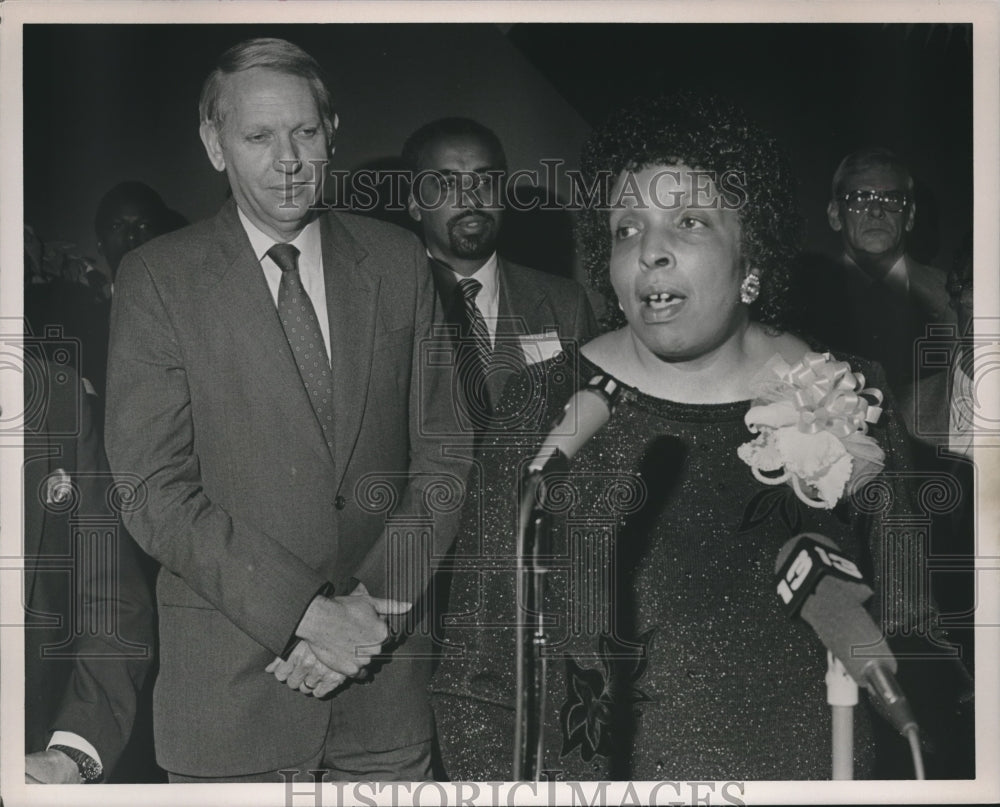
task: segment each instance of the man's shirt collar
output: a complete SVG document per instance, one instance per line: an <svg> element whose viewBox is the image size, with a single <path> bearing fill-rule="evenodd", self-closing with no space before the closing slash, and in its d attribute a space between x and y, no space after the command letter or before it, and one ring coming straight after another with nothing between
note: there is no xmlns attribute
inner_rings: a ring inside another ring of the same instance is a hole
<svg viewBox="0 0 1000 807"><path fill-rule="evenodd" d="M476 300L488 300L496 304L499 292L499 275L498 256L495 251L486 262L474 273L468 277L476 280L481 284L482 288ZM449 292L466 276L454 271L449 264L433 256L430 251L426 250L427 257L436 265L447 270L444 277L448 281L447 288Z"/></svg>
<svg viewBox="0 0 1000 807"><path fill-rule="evenodd" d="M292 241L287 242L298 248L300 255L309 255L313 262L320 262L320 227L318 219L312 219ZM258 228L244 213L237 205L238 216L250 242L256 258L260 262L272 246L279 242Z"/></svg>
<svg viewBox="0 0 1000 807"><path fill-rule="evenodd" d="M907 257L905 252L894 264L884 278L880 281L888 287L905 295L909 290L909 274ZM857 288L866 289L873 285L876 281L866 272L845 252L842 256L842 262L848 268L850 281Z"/></svg>

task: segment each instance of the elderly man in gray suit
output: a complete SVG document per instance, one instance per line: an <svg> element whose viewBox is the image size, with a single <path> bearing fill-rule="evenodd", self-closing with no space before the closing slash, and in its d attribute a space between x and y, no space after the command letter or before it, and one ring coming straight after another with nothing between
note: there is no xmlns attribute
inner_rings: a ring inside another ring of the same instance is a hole
<svg viewBox="0 0 1000 807"><path fill-rule="evenodd" d="M456 380L462 387L467 408L462 423L480 432L494 424L491 417L510 378L526 365L550 358L553 351L584 342L596 335L596 319L584 289L577 282L519 265L498 256L496 247L503 215L506 159L502 144L494 132L473 119L455 117L432 121L415 131L403 146L402 159L413 178L408 204L409 215L420 224L441 305L459 340Z"/></svg>
<svg viewBox="0 0 1000 807"><path fill-rule="evenodd" d="M109 363L107 449L114 472L143 479L127 529L163 566L158 582L161 664L153 702L157 759L173 781L282 782L288 770L326 770L334 780L416 780L429 777L432 718L424 691L429 671L427 640L418 631L393 653L381 652L390 636L389 618L407 611L429 572L413 582L390 558L408 557L390 519L416 518L414 534L441 555L453 537L455 506L446 506L427 489L444 483L459 499L465 463L445 451L440 435L451 433L446 395L421 361L424 338L431 334L435 297L423 250L412 235L383 223L320 210L319 180L338 122L316 61L284 39L259 39L239 43L224 54L204 85L200 105L201 137L212 165L227 175L233 196L215 217L143 245L124 259L116 282Z"/></svg>

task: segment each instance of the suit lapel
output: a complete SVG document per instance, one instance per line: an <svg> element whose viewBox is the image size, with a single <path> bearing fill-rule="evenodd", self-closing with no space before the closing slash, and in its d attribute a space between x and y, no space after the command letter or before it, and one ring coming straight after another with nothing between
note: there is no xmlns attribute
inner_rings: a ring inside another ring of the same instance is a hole
<svg viewBox="0 0 1000 807"><path fill-rule="evenodd" d="M206 294L212 297L212 303L233 332L257 378L256 386L266 395L271 396L273 403L282 413L290 431L312 447L318 457L330 463L331 457L283 329L266 280L238 217L235 202L229 200L216 217L218 232L214 247L219 253L206 256L205 274L213 276Z"/></svg>
<svg viewBox="0 0 1000 807"><path fill-rule="evenodd" d="M499 313L498 332L508 336L515 335L538 334L543 326L545 304L546 300L544 293L536 286L525 279L515 266L500 259L498 263L499 293Z"/></svg>
<svg viewBox="0 0 1000 807"><path fill-rule="evenodd" d="M379 280L361 270L360 266L368 253L333 215L324 215L321 220L323 264L331 343L335 424L335 463L338 489L361 430L361 422L366 406L374 352L378 305Z"/></svg>
<svg viewBox="0 0 1000 807"><path fill-rule="evenodd" d="M498 276L499 290L497 336L488 382L492 402L494 406L498 403L504 388L511 377L521 371L526 364L520 337L540 332L545 300L544 294L532 284L526 283L516 268L499 258L498 263Z"/></svg>
<svg viewBox="0 0 1000 807"><path fill-rule="evenodd" d="M950 297L947 290L946 275L936 268L919 263L908 256L905 256L907 275L909 279L909 295L912 307L919 311L926 313L926 318L934 323L957 324L957 314L950 304Z"/></svg>
<svg viewBox="0 0 1000 807"><path fill-rule="evenodd" d="M458 282L451 270L439 261L428 257L428 265L433 276L435 289L445 323L449 326L460 329L463 325L465 317L457 290ZM459 334L456 330L454 337L458 338Z"/></svg>

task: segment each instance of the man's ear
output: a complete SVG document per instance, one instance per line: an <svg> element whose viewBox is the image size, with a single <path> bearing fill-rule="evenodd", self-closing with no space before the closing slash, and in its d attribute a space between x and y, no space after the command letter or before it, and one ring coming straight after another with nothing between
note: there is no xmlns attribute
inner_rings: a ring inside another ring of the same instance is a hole
<svg viewBox="0 0 1000 807"><path fill-rule="evenodd" d="M224 154L217 126L213 123L205 121L200 124L199 133L209 159L214 168L220 172L224 171L226 167Z"/></svg>
<svg viewBox="0 0 1000 807"><path fill-rule="evenodd" d="M421 209L417 205L412 192L408 195L407 205L407 209L410 216L415 222L420 222L422 219Z"/></svg>
<svg viewBox="0 0 1000 807"><path fill-rule="evenodd" d="M827 206L827 211L828 223L831 229L836 232L841 232L843 225L840 215L839 205L836 200L831 200Z"/></svg>
<svg viewBox="0 0 1000 807"><path fill-rule="evenodd" d="M326 125L327 141L327 154L328 158L332 158L336 148L336 137L339 126L339 114L333 113L332 120L325 121Z"/></svg>
<svg viewBox="0 0 1000 807"><path fill-rule="evenodd" d="M916 209L916 202L910 202L907 207L906 218L904 226L906 232L912 231L915 225Z"/></svg>

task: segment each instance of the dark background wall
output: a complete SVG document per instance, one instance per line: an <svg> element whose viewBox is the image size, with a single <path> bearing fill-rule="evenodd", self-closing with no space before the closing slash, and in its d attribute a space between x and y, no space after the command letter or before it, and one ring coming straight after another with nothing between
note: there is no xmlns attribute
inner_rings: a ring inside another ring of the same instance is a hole
<svg viewBox="0 0 1000 807"><path fill-rule="evenodd" d="M588 130L587 124L497 28L493 25L319 25L25 26L25 219L44 237L75 241L87 255L97 256L92 218L99 198L114 184L124 179L141 179L159 191L168 203L192 221L212 214L225 198L226 181L210 167L198 136L197 102L202 82L223 50L243 39L255 36L278 36L292 40L312 54L326 70L341 123L331 169L350 170L396 158L407 135L423 123L444 115L469 115L495 129L504 142L512 166L535 165L546 155L565 155L574 164Z"/></svg>
<svg viewBox="0 0 1000 807"><path fill-rule="evenodd" d="M798 177L808 247L831 254L837 247L824 218L831 174L842 155L863 144L888 145L908 159L918 180L918 223L915 246L919 258L946 266L972 220L972 85L971 27L950 25L656 24L404 24L310 25L28 25L24 37L25 219L43 238L76 242L82 254L97 257L92 217L101 194L121 179L143 179L191 221L212 214L225 197L226 182L210 168L197 135L197 100L202 80L221 51L245 37L266 35L290 38L314 55L329 73L341 124L332 169L391 164L410 130L441 115L470 115L494 128L505 143L511 168L539 168L542 158L563 158L572 169L591 126L632 95L689 86L724 92L739 101L785 144ZM507 237L509 249L543 268L566 272L572 261L567 216L540 213L528 221L512 220Z"/></svg>
<svg viewBox="0 0 1000 807"><path fill-rule="evenodd" d="M625 97L679 88L702 89L734 98L783 142L799 181L799 197L806 220L806 246L829 253L838 247L828 227L825 214L833 171L843 156L863 145L882 145L897 151L910 165L918 186L918 224L910 247L924 260L948 263L964 232L972 226L972 25L784 24L749 24L514 26L509 35L592 125L604 119Z"/></svg>

